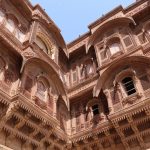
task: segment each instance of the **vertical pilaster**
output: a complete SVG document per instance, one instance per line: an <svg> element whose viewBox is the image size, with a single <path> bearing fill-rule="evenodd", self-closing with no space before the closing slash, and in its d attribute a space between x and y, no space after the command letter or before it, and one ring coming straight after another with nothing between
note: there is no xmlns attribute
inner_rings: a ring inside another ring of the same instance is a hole
<svg viewBox="0 0 150 150"><path fill-rule="evenodd" d="M71 132L74 133L76 128L76 120L75 109L72 109L71 114L71 121L72 119L71 124L72 124L71 129L72 129Z"/></svg>
<svg viewBox="0 0 150 150"><path fill-rule="evenodd" d="M109 109L109 113L112 114L114 111L113 105L110 93L108 89L107 89L103 91L105 92L104 93L106 96L107 100Z"/></svg>

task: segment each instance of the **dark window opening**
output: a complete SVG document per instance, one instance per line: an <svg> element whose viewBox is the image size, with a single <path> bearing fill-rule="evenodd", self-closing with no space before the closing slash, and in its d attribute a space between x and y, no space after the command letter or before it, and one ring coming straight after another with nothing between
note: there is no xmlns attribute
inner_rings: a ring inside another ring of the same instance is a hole
<svg viewBox="0 0 150 150"><path fill-rule="evenodd" d="M127 77L123 79L122 82L127 94L127 95L131 95L135 93L136 93L136 91L133 81L131 77Z"/></svg>
<svg viewBox="0 0 150 150"><path fill-rule="evenodd" d="M92 107L93 114L94 116L99 114L99 110L98 105L95 105L93 106Z"/></svg>

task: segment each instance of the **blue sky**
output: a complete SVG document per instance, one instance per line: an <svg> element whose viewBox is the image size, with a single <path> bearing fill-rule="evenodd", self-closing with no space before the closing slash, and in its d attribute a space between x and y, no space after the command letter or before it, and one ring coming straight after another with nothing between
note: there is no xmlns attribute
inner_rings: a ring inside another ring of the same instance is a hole
<svg viewBox="0 0 150 150"><path fill-rule="evenodd" d="M136 1L137 0L31 0L31 1L33 4L34 5L38 3L42 6L51 18L57 25L61 30L61 32L66 42L67 43L75 39L80 35L88 31L88 25L100 17L119 5L121 5L124 7L126 7Z"/></svg>

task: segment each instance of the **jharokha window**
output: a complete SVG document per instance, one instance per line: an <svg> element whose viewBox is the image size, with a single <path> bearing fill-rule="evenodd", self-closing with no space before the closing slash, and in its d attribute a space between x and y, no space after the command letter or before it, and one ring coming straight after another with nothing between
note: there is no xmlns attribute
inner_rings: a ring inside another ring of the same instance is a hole
<svg viewBox="0 0 150 150"><path fill-rule="evenodd" d="M41 100L46 101L46 87L42 81L38 81L37 86L37 94L36 92L37 97Z"/></svg>
<svg viewBox="0 0 150 150"><path fill-rule="evenodd" d="M113 55L122 50L121 49L121 48L119 43L114 43L109 46L110 54Z"/></svg>
<svg viewBox="0 0 150 150"><path fill-rule="evenodd" d="M45 43L41 38L37 36L36 39L36 44L46 53L48 53L48 49L46 44Z"/></svg>
<svg viewBox="0 0 150 150"><path fill-rule="evenodd" d="M136 91L133 79L131 77L127 77L123 79L122 82L124 88L126 92L126 93L128 96L133 94L137 92Z"/></svg>

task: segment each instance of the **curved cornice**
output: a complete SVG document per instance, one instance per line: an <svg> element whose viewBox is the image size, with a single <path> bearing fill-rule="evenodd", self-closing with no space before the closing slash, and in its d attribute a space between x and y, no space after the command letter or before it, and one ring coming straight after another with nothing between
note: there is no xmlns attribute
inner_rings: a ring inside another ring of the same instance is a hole
<svg viewBox="0 0 150 150"><path fill-rule="evenodd" d="M117 18L114 19L110 20L109 20L103 24L95 31L94 32L90 37L88 43L87 41L87 45L86 48L88 53L89 48L93 45L94 45L95 40L103 33L107 31L106 29L109 29L109 27L116 26L114 27L121 25L126 26L130 24L128 23L133 23L135 26L135 23L133 19L128 17L121 17Z"/></svg>
<svg viewBox="0 0 150 150"><path fill-rule="evenodd" d="M41 66L45 69L48 70L48 73L50 77L51 77L54 82L55 80L55 83L54 84L58 86L56 87L59 93L62 97L65 102L65 103L68 109L69 107L69 103L66 91L64 86L58 74L53 67L54 66L52 66L43 60L39 58L31 58L27 60L25 62L25 59L22 67L22 72L24 71L25 67L29 65L29 66L33 64L35 64Z"/></svg>
<svg viewBox="0 0 150 150"><path fill-rule="evenodd" d="M111 64L111 66L106 69L100 76L95 87L94 86L93 95L94 97L98 97L99 94L104 84L108 79L110 75L113 71L118 65L119 63L119 65L122 64L122 66L125 65L127 65L127 62L129 65L132 61L133 62L137 61L142 62L146 64L149 64L150 66L150 58L149 58L145 56L131 56L124 58L125 59L121 59L120 61L115 61L115 62Z"/></svg>

